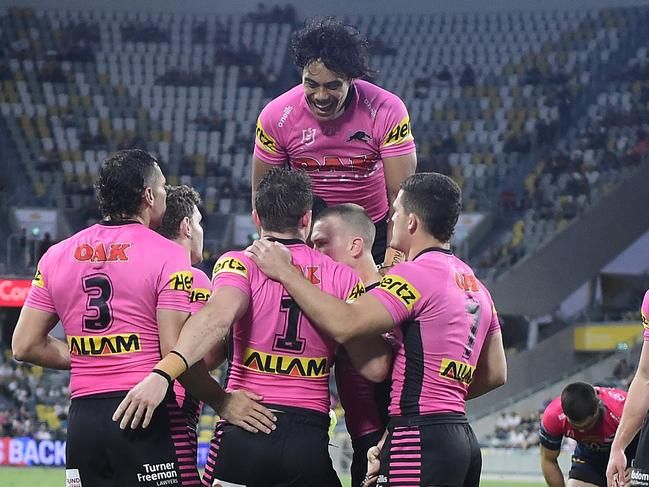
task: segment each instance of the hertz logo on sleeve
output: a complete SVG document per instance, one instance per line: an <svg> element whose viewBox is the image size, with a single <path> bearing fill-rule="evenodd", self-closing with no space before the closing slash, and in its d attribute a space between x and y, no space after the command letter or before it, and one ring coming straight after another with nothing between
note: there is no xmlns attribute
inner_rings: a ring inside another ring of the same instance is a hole
<svg viewBox="0 0 649 487"><path fill-rule="evenodd" d="M248 277L248 272L247 268L243 262L236 258L232 257L225 257L218 260L215 265L213 270L213 274L212 278L223 272L227 272L237 274L242 276L246 278Z"/></svg>
<svg viewBox="0 0 649 487"><path fill-rule="evenodd" d="M356 300L357 299L363 294L365 293L365 289L363 284L360 280L350 292L346 300L347 302L351 302Z"/></svg>
<svg viewBox="0 0 649 487"><path fill-rule="evenodd" d="M44 279L42 274L40 270L40 264L37 268L35 275L32 281L32 285L41 288L45 287L44 286Z"/></svg>
<svg viewBox="0 0 649 487"><path fill-rule="evenodd" d="M383 142L383 147L388 147L394 145L400 144L414 139L411 132L409 116L407 114L406 117L399 122L399 124L389 131L385 138Z"/></svg>
<svg viewBox="0 0 649 487"><path fill-rule="evenodd" d="M645 328L649 329L649 321L645 315L644 312L641 312L641 317L642 323L644 327Z"/></svg>
<svg viewBox="0 0 649 487"><path fill-rule="evenodd" d="M319 378L328 376L327 357L314 358L302 357L294 357L267 353L255 350L251 348L247 348L244 355L243 366L256 372L280 375L287 377L302 378Z"/></svg>
<svg viewBox="0 0 649 487"><path fill-rule="evenodd" d="M446 358L443 358L439 370L439 375L444 378L458 381L467 385L471 384L475 370L475 367L467 363Z"/></svg>
<svg viewBox="0 0 649 487"><path fill-rule="evenodd" d="M141 349L139 334L116 334L118 335L96 336L68 336L69 351L71 355L98 356L116 355L121 354L139 352Z"/></svg>
<svg viewBox="0 0 649 487"><path fill-rule="evenodd" d="M421 297L421 295L415 287L405 279L403 277L396 275L390 274L385 276L384 276L379 285L380 288L390 293L402 302L410 312L414 305Z"/></svg>
<svg viewBox="0 0 649 487"><path fill-rule="evenodd" d="M182 291L191 292L192 288L193 280L193 275L191 271L180 271L172 274L169 279L169 287L174 290L178 291Z"/></svg>
<svg viewBox="0 0 649 487"><path fill-rule="evenodd" d="M256 128L256 138L262 148L267 152L273 154L277 154L277 147L275 139L266 133L263 128L261 123L261 119L258 117Z"/></svg>
<svg viewBox="0 0 649 487"><path fill-rule="evenodd" d="M190 296L190 303L199 302L207 302L211 295L211 290L203 288L192 288Z"/></svg>

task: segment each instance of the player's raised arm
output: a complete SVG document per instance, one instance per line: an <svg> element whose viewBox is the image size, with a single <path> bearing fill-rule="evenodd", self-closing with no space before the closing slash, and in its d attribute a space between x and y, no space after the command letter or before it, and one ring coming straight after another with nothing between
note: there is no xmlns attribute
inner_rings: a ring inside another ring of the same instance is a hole
<svg viewBox="0 0 649 487"><path fill-rule="evenodd" d="M252 204L254 209L255 195L259 182L265 174L269 172L273 167L273 166L261 160L257 155L252 155Z"/></svg>
<svg viewBox="0 0 649 487"><path fill-rule="evenodd" d="M303 277L292 265L290 261L290 256L278 243L265 240L257 240L245 252L260 268L267 276L280 282L295 300L300 308L310 319L313 323L324 331L339 343L345 343L356 336L379 334L389 331L395 326L390 314L374 296L364 295L352 303L347 303L320 290Z"/></svg>
<svg viewBox="0 0 649 487"><path fill-rule="evenodd" d="M393 205L402 184L405 179L415 173L417 165L416 152L403 155L384 158L384 171L386 183L386 188L391 218ZM384 265L388 266L393 265L405 259L405 254L396 250L391 247L387 247L384 261ZM387 229L387 242L390 242L392 235L392 219L389 217Z"/></svg>

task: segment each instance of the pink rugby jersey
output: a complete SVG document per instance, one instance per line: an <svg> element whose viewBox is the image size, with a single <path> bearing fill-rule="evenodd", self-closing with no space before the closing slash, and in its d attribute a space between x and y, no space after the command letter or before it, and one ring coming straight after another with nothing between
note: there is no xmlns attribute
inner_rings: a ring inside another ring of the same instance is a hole
<svg viewBox="0 0 649 487"><path fill-rule="evenodd" d="M423 250L413 261L397 264L382 280L379 286L370 291L386 308L397 325L391 334L396 346L392 377L390 416L411 416L447 412L464 413L466 396L486 336L501 332L491 295L473 273L470 267L448 251L437 248Z"/></svg>
<svg viewBox="0 0 649 487"><path fill-rule="evenodd" d="M70 386L72 398L107 392L128 391L149 374L161 357L156 311L162 309L189 312L189 295L192 284L191 268L186 250L179 245L166 239L138 222L109 222L94 225L51 247L41 259L26 302L27 306L58 315L63 325L71 355L71 371Z"/></svg>
<svg viewBox="0 0 649 487"><path fill-rule="evenodd" d="M273 165L283 165L287 163L294 169L303 169L309 173L315 194L323 198L329 206L350 202L358 204L366 210L375 223L388 213L388 204L383 164L383 159L414 153L415 149L408 112L402 101L395 95L367 81L355 80L349 94L344 114L331 121L319 121L313 115L306 99L302 85L298 85L270 102L261 112L257 124L254 154L263 162Z"/></svg>
<svg viewBox="0 0 649 487"><path fill-rule="evenodd" d="M641 318L644 329L644 341L649 341L649 291L647 291L644 296L641 307Z"/></svg>
<svg viewBox="0 0 649 487"><path fill-rule="evenodd" d="M190 308L191 314L197 313L206 303L209 299L211 294L211 283L209 277L200 269L193 267L191 269L193 277L192 289L190 295ZM180 407L183 405L185 396L185 389L177 379L174 383L174 390L177 401Z"/></svg>
<svg viewBox="0 0 649 487"><path fill-rule="evenodd" d="M563 436L573 439L586 448L595 452L608 452L612 443L619 424L628 392L614 388L594 387L597 395L601 402L601 419L591 430L583 432L577 430L572 427L562 409L560 396L554 399L546 408L543 415L540 428L540 440L542 445L551 450L559 450Z"/></svg>
<svg viewBox="0 0 649 487"><path fill-rule="evenodd" d="M232 326L232 355L229 366L227 384L228 389L245 389L263 396L263 403L303 408L328 413L330 403L328 381L337 344L331 338L315 329L281 284L271 280L241 251L226 252L215 264L212 285L213 292L224 286L234 286L250 297L250 304L244 316ZM278 240L286 245L292 255L292 260L310 281L324 291L341 299L352 299L362 292L363 285L351 269L310 248L299 240Z"/></svg>

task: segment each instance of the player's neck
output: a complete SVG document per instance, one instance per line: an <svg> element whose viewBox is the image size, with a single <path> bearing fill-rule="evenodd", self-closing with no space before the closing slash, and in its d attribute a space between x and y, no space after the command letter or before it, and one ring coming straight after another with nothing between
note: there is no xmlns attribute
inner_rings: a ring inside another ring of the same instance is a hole
<svg viewBox="0 0 649 487"><path fill-rule="evenodd" d="M364 254L355 262L354 269L355 271L361 279L365 286L375 283L381 280L381 275L378 271L375 263L371 255L372 254Z"/></svg>
<svg viewBox="0 0 649 487"><path fill-rule="evenodd" d="M180 237L181 238L174 239L173 241L184 248L186 251L191 261L191 241L189 239ZM191 262L192 264L194 266L194 262Z"/></svg>
<svg viewBox="0 0 649 487"><path fill-rule="evenodd" d="M284 240L292 240L297 239L305 241L304 236L298 231L282 232L266 231L261 228L260 237L263 238L270 238Z"/></svg>
<svg viewBox="0 0 649 487"><path fill-rule="evenodd" d="M430 248L438 248L446 250L450 250L450 242L443 243L437 239L433 236L429 235L423 235L419 237L413 237L408 254L407 260L410 261L414 260L423 250Z"/></svg>
<svg viewBox="0 0 649 487"><path fill-rule="evenodd" d="M116 223L119 222L137 222L142 224L148 228L150 228L150 219L148 215L144 214L138 214L136 215L123 215L110 217L110 216L105 217L104 220Z"/></svg>

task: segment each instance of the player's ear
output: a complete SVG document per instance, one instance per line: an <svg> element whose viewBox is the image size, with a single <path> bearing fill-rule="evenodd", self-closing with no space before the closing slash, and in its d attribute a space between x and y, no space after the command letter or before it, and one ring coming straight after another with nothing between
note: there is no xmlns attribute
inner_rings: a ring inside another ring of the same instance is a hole
<svg viewBox="0 0 649 487"><path fill-rule="evenodd" d="M310 232L312 220L312 210L307 211L302 217L300 221L301 227L307 229L307 236Z"/></svg>
<svg viewBox="0 0 649 487"><path fill-rule="evenodd" d="M181 220L180 225L180 235L184 236L188 238L191 238L191 225L190 221L188 217L185 217Z"/></svg>
<svg viewBox="0 0 649 487"><path fill-rule="evenodd" d="M411 212L408 216L408 229L410 234L414 234L417 229L419 225L419 219L417 215Z"/></svg>
<svg viewBox="0 0 649 487"><path fill-rule="evenodd" d="M358 236L352 239L350 249L350 253L352 257L356 258L360 256L364 251L364 241L362 237Z"/></svg>
<svg viewBox="0 0 649 487"><path fill-rule="evenodd" d="M153 206L154 200L155 198L153 190L150 186L146 186L144 190L143 200L146 205L150 207Z"/></svg>
<svg viewBox="0 0 649 487"><path fill-rule="evenodd" d="M258 214L256 210L254 208L252 211L252 218L254 223L258 230L259 229L261 228L261 222Z"/></svg>

